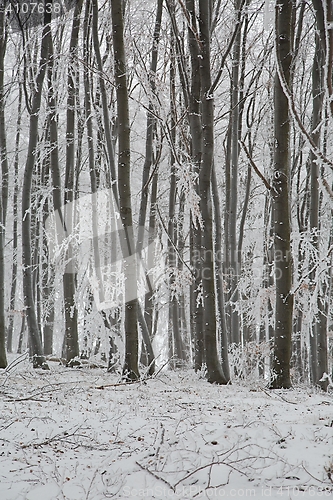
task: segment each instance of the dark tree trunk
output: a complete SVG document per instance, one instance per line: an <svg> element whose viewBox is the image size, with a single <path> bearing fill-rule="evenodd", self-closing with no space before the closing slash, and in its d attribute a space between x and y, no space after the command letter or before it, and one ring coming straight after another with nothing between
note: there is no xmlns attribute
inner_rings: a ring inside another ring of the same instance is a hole
<svg viewBox="0 0 333 500"><path fill-rule="evenodd" d="M204 228L202 232L202 278L204 309L204 334L208 381L213 383L224 384L228 382L220 363L217 350L217 331L215 289L215 274L213 254L214 249L213 240L212 207L210 186L213 166L214 150L214 101L211 92L210 30L210 21L211 17L210 4L207 0L199 0L200 35L202 47L201 52L200 71L202 90L202 114L203 148L200 178L201 211Z"/></svg>
<svg viewBox="0 0 333 500"><path fill-rule="evenodd" d="M191 155L194 173L199 177L202 155L202 132L201 109L200 103L201 99L200 56L198 42L195 35L198 31L197 24L197 19L194 0L187 0L186 5L190 20L190 25L188 31L189 47L191 58L191 84L189 96L189 120L191 139ZM190 290L191 296L191 334L194 352L194 367L196 371L200 371L205 360L203 331L204 327L203 320L203 305L200 297L202 281L201 280L201 228L196 214L191 215L191 264L195 274L194 280ZM199 196L199 186L197 182L195 188Z"/></svg>
<svg viewBox="0 0 333 500"><path fill-rule="evenodd" d="M22 84L19 88L18 109L18 114L16 126L15 151L14 166L14 183L13 206L13 255L12 272L10 296L10 308L11 314L9 319L7 335L7 348L8 352L13 352L13 346L12 344L13 340L14 316L17 282L17 269L18 267L17 262L18 240L18 179L19 157L19 153L21 129L22 109Z"/></svg>
<svg viewBox="0 0 333 500"><path fill-rule="evenodd" d="M313 269L310 274L311 289L318 294L317 301L318 313L313 322L310 340L310 375L312 383L320 385L324 391L328 388L328 380L322 380L323 374L328 372L327 343L327 313L328 305L326 284L316 286L317 274L315 270L319 257L320 222L319 215L319 176L319 166L315 155L311 150L310 155L311 183L310 195L310 227L315 256L310 263L310 269ZM327 55L330 51L332 35L325 32L325 16L329 20L331 8L331 2L327 2L324 9L324 2L320 2L313 0L313 4L316 14L317 31L315 34L315 51L312 70L312 100L313 104L312 123L312 139L314 144L318 147L320 143L323 103L325 91L325 71L324 71ZM326 67L327 75L331 70L332 60ZM328 91L332 85L332 81L328 85Z"/></svg>
<svg viewBox="0 0 333 500"><path fill-rule="evenodd" d="M292 0L279 0L276 5L276 33L277 69L275 77L274 100L275 117L274 122L275 145L274 160L273 199L275 278L276 298L273 367L275 378L272 383L272 388L291 388L290 370L293 304L292 285L292 260L290 240L291 227L290 218L290 204L289 200L290 190L290 123L288 103L285 86L290 86L290 76L292 41Z"/></svg>
<svg viewBox="0 0 333 500"><path fill-rule="evenodd" d="M130 171L131 166L130 151L130 128L125 49L124 44L124 34L123 5L122 0L112 0L111 5L113 39L114 61L117 101L117 111L119 128L118 133L118 178L119 208L127 249L127 254L131 258L124 262L125 282L125 356L123 370L123 377L128 380L135 380L139 377L138 362L138 303L136 291L137 287L137 274L134 239L132 220Z"/></svg>
<svg viewBox="0 0 333 500"><path fill-rule="evenodd" d="M41 336L38 325L34 298L32 264L32 243L31 234L32 230L31 223L31 197L32 179L35 166L35 161L38 136L38 116L40 108L43 83L45 75L49 49L50 14L45 13L44 18L44 27L42 35L40 58L38 73L36 77L36 82L35 89L32 96L32 103L30 113L30 122L28 152L25 168L22 191L22 252L23 274L23 290L28 328L29 335L30 351L34 358L34 367L43 366L45 361Z"/></svg>
<svg viewBox="0 0 333 500"><path fill-rule="evenodd" d="M227 380L230 381L230 372L228 354L228 341L227 328L225 314L224 289L223 284L223 262L221 257L222 253L222 221L220 208L220 204L215 167L215 166L214 164L212 175L212 191L214 206L215 238L214 252L215 258L216 286L217 302L221 343L221 355L223 371Z"/></svg>
<svg viewBox="0 0 333 500"><path fill-rule="evenodd" d="M5 15L3 9L0 13L0 157L1 165L2 187L2 191L0 194L0 368L6 368L7 364L5 343L6 335L5 309L4 298L5 275L4 260L5 232L5 226L8 190L8 169L6 143L5 115L4 76L4 62L6 42L5 33Z"/></svg>
<svg viewBox="0 0 333 500"><path fill-rule="evenodd" d="M241 45L241 30L238 30L234 43L233 50L231 85L231 125L229 133L231 134L231 154L230 177L230 204L227 209L229 209L229 225L228 229L229 257L229 267L228 271L230 275L229 279L230 293L230 321L231 343L239 344L241 340L241 336L239 320L239 312L234 306L238 301L239 292L238 289L238 283L240 276L240 256L237 250L237 217L238 195L238 168L239 148L238 139L239 141L240 112L239 97L240 93L239 84L240 86L239 76ZM239 10L241 6L241 0L235 0L235 11Z"/></svg>
<svg viewBox="0 0 333 500"><path fill-rule="evenodd" d="M67 85L68 92L67 101L66 145L66 164L64 208L67 234L70 238L74 220L74 209L73 205L75 188L75 94L78 90L76 87L76 78L75 73L77 64L76 57L78 46L78 39L80 24L80 16L83 0L79 0L76 4L74 12L71 35ZM65 357L68 364L74 358L79 356L78 329L78 313L77 306L75 302L76 280L77 272L75 262L75 256L70 242L66 254L66 259L67 263L63 278L64 307L65 313Z"/></svg>
<svg viewBox="0 0 333 500"><path fill-rule="evenodd" d="M178 309L178 303L175 291L175 275L177 266L176 241L176 196L177 192L176 161L174 153L176 143L176 90L175 79L176 81L175 51L174 47L175 41L173 30L171 28L171 46L170 75L170 139L171 143L170 154L170 177L169 200L168 227L168 261L170 277L169 280L169 307L168 330L169 354L170 362L169 366L174 369L179 361L180 350L180 339ZM172 14L174 14L175 3L171 1Z"/></svg>

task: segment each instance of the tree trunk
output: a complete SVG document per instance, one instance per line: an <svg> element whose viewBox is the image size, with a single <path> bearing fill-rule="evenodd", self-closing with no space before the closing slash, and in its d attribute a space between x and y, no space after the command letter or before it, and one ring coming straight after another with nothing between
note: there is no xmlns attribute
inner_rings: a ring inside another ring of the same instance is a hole
<svg viewBox="0 0 333 500"><path fill-rule="evenodd" d="M324 67L327 60L327 55L332 47L331 39L332 35L330 33L326 38L325 25L325 20L328 21L330 16L331 7L327 6L332 2L327 2L324 8L324 2L320 2L313 0L313 4L316 14L317 31L315 34L315 51L312 70L312 99L313 103L312 124L312 139L314 144L318 147L320 142L323 104L325 84L325 70L327 77L331 70L332 61ZM326 284L315 283L318 279L316 271L314 270L310 274L310 279L311 287L317 295L317 303L318 311L313 323L310 339L310 374L312 383L320 385L324 391L328 388L328 380L322 380L323 374L328 372L327 345L327 312L328 306ZM310 227L314 250L315 257L311 259L310 268L315 268L319 258L320 221L319 216L319 166L315 155L311 150L310 155L311 181L310 212ZM328 91L332 85L332 82L328 83Z"/></svg>
<svg viewBox="0 0 333 500"><path fill-rule="evenodd" d="M139 215L139 222L137 248L137 251L140 256L143 247L144 229L146 219L147 205L148 202L149 182L150 171L153 159L153 143L154 129L156 126L156 119L153 113L154 109L152 98L150 98L148 108L146 131L145 156L142 177L142 185L140 206ZM157 6L155 24L151 54L150 72L149 75L150 91L153 97L156 91L156 83L155 83L157 64L158 52L158 47L160 36L163 0L157 0Z"/></svg>
<svg viewBox="0 0 333 500"><path fill-rule="evenodd" d="M228 383L219 360L217 350L217 335L215 289L215 276L213 252L214 251L213 240L212 210L211 193L210 189L214 154L214 101L211 92L210 33L210 23L211 15L210 3L205 0L199 0L200 35L202 47L201 52L200 71L202 90L202 115L203 147L200 177L201 212L204 229L202 233L202 278L204 309L204 334L208 381L213 383L224 384Z"/></svg>
<svg viewBox="0 0 333 500"><path fill-rule="evenodd" d="M92 21L92 32L93 42L96 59L97 67L99 74L99 82L102 105L103 115L104 131L106 143L107 155L109 165L109 169L106 174L107 186L108 189L112 188L112 191L117 209L119 204L118 199L118 194L116 180L116 169L114 152L108 107L108 99L103 74L103 64L100 52L100 44L98 34L98 0L90 0L92 5L93 18ZM110 1L113 5L113 1Z"/></svg>
<svg viewBox="0 0 333 500"><path fill-rule="evenodd" d="M316 267L319 257L319 166L315 155L311 150L310 155L310 174L311 178L310 191L310 204L309 213L311 237L313 248L312 257L310 260L310 287L313 293L321 293L317 289L316 282L317 278ZM312 137L314 144L319 145L321 127L320 127L324 94L323 91L323 74L324 54L319 37L316 33L315 38L315 51L312 72L312 99L313 103L312 122ZM310 343L310 374L311 380L314 384L318 382L319 367L317 357L317 340L318 324L319 318L315 317L311 328Z"/></svg>
<svg viewBox="0 0 333 500"><path fill-rule="evenodd" d="M191 56L191 85L189 99L189 120L191 139L191 156L195 175L199 176L202 154L202 132L201 109L200 103L201 99L200 56L198 42L195 35L198 31L197 24L197 19L194 0L186 0L186 6L190 21L190 25L188 29L189 48ZM200 371L205 360L204 351L204 341L203 332L204 328L203 319L203 306L201 298L201 288L202 284L201 275L201 230L199 220L197 220L197 214L191 212L191 265L195 274L194 281L191 287L191 324L192 330L191 334L194 352L194 367L196 371ZM196 181L195 190L199 196L199 188L198 181Z"/></svg>
<svg viewBox="0 0 333 500"><path fill-rule="evenodd" d="M146 130L145 155L145 159L143 167L141 197L139 213L139 222L137 242L137 253L140 258L143 247L148 198L150 179L150 172L153 161L153 143L154 131L156 128L156 118L153 113L154 109L153 100L156 90L156 84L155 82L158 56L158 48L160 36L162 14L163 0L157 0L156 16L151 53L151 58L149 80L151 96L149 100ZM150 290L146 295L144 313L139 313L139 322L143 315L144 322L140 323L142 331L147 330L150 340L152 336L153 293L154 291ZM142 341L141 362L154 368L152 364L154 356L152 346L146 346ZM153 175L153 181L152 192L154 187L154 178L155 180L155 186L157 189L157 176ZM156 201L156 188L155 191L155 200L153 200L153 192L151 196L151 204L154 205ZM153 240L149 229L148 237L151 244ZM148 261L147 271L152 269ZM153 355L152 359L148 354L149 352ZM150 280L149 275L146 280ZM153 227L153 233L156 231Z"/></svg>
<svg viewBox="0 0 333 500"><path fill-rule="evenodd" d="M177 244L176 239L176 198L177 190L176 167L176 160L174 155L174 151L176 144L176 88L175 81L176 77L175 60L175 50L174 48L175 38L172 28L170 35L171 36L170 83L170 139L171 143L170 154L170 177L169 200L168 227L168 263L170 276L169 279L169 307L168 330L169 354L170 362L169 367L175 368L179 360L179 340L180 338L178 312L178 304L175 289L175 276L177 265L177 255L175 249ZM173 11L175 7L173 2L171 2L171 7Z"/></svg>
<svg viewBox="0 0 333 500"><path fill-rule="evenodd" d="M287 96L284 87L290 85L290 75L292 44L292 0L278 0L276 7L276 39L277 69L275 77L274 98L274 128L275 140L274 163L273 196L274 240L275 279L276 297L273 367L275 378L272 382L272 388L291 388L290 369L293 305L292 284L292 259L290 241L291 226L290 217L289 187L290 183L290 122Z"/></svg>
<svg viewBox="0 0 333 500"><path fill-rule="evenodd" d="M10 297L10 310L11 312L8 325L7 338L7 348L8 352L13 352L13 346L12 344L13 340L14 316L17 282L17 270L18 266L17 261L18 239L18 179L19 157L19 152L21 131L22 111L22 85L19 86L18 108L18 112L16 126L15 148L14 167L14 183L13 206L13 256L12 271Z"/></svg>
<svg viewBox="0 0 333 500"><path fill-rule="evenodd" d="M215 166L214 164L212 175L212 191L214 206L215 238L214 252L215 258L216 286L217 301L219 322L221 341L221 355L223 371L227 380L230 381L230 372L228 354L228 338L225 314L224 289L223 282L223 262L221 257L222 253L222 222L220 205Z"/></svg>
<svg viewBox="0 0 333 500"><path fill-rule="evenodd" d="M6 335L5 309L4 298L5 275L4 258L5 234L5 225L8 190L8 169L6 143L5 115L4 76L4 62L6 42L5 35L5 15L3 9L0 12L0 156L1 164L2 186L2 191L0 197L0 368L6 368L7 364L5 343Z"/></svg>
<svg viewBox="0 0 333 500"><path fill-rule="evenodd" d="M114 66L117 100L117 111L119 127L118 136L118 178L119 208L128 254L131 258L124 262L125 284L125 356L123 370L123 377L127 380L135 380L139 377L138 362L138 327L137 323L138 315L137 282L137 274L134 239L132 220L130 171L131 166L130 149L130 128L125 49L124 44L124 34L123 5L122 0L112 0L111 6L114 58Z"/></svg>
<svg viewBox="0 0 333 500"><path fill-rule="evenodd" d="M58 213L62 221L61 203L61 180L59 164L58 125L57 114L56 91L54 84L54 54L53 41L50 31L48 37L49 50L48 71L48 103L49 109L48 122L50 149L47 168L47 172L44 172L45 179L44 183L47 189L50 174L52 179L52 186L53 210ZM53 351L53 331L55 310L54 297L55 291L54 286L55 274L54 265L52 264L46 239L44 234L43 242L45 258L42 263L43 271L43 276L42 280L43 286L43 298L46 305L44 328L44 351L46 355L51 355ZM47 219L50 214L49 200L47 199L45 203L43 212L44 226ZM59 236L63 234L64 229L62 226L59 230Z"/></svg>
<svg viewBox="0 0 333 500"><path fill-rule="evenodd" d="M49 39L48 34L50 30L50 23L51 19L50 14L45 13L44 18L44 26L41 43L39 69L36 78L36 83L32 98L32 102L30 116L30 122L28 152L25 168L22 191L22 252L23 274L23 290L26 312L29 335L30 349L34 358L33 367L45 366L41 336L38 325L34 299L32 267L32 258L31 251L32 247L31 232L31 198L32 178L34 170L38 138L38 118L41 102L41 96L49 49L48 44Z"/></svg>
<svg viewBox="0 0 333 500"><path fill-rule="evenodd" d="M147 265L148 271L152 269L154 265L155 255L155 246L154 242L157 235L156 224L156 207L158 188L158 172L155 166L155 171L153 175L152 182L151 196L150 207L149 226L148 239L148 248ZM156 313L154 306L153 298L154 292L153 290L149 290L145 297L145 317L148 330L151 339L153 339L153 324L154 310Z"/></svg>
<svg viewBox="0 0 333 500"><path fill-rule="evenodd" d="M70 44L70 57L68 69L67 86L68 92L67 103L66 144L66 166L64 207L65 215L64 219L67 225L66 230L68 236L71 237L72 227L74 219L74 211L75 171L75 95L77 91L75 74L77 62L76 57L78 46L78 39L80 23L80 16L83 0L79 0L76 4L74 11ZM74 358L79 356L78 329L78 313L77 306L75 302L76 280L77 271L75 264L75 257L70 241L66 253L66 268L63 277L64 309L65 309L65 356L67 364Z"/></svg>
<svg viewBox="0 0 333 500"><path fill-rule="evenodd" d="M231 342L238 344L241 342L239 319L239 313L232 305L237 303L239 295L238 288L238 283L240 276L240 257L237 250L237 212L238 190L238 169L239 147L238 141L239 139L239 125L240 121L239 112L239 76L241 45L241 30L238 30L234 43L233 50L231 85L231 126L230 130L231 138L231 158L230 181L230 195L228 236L229 244L229 269L230 277L229 281L230 285L230 320ZM241 5L241 0L235 0L235 11L239 10Z"/></svg>

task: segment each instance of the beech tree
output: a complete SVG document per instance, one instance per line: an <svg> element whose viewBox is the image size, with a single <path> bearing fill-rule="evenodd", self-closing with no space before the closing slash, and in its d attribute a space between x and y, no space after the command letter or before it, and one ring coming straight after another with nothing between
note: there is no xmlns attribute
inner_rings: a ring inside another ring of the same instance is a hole
<svg viewBox="0 0 333 500"><path fill-rule="evenodd" d="M39 112L41 105L43 83L46 71L49 52L49 36L51 17L50 13L45 12L44 17L44 26L40 46L40 55L35 83L31 98L31 106L27 101L26 104L30 115L29 130L29 140L27 156L25 167L22 194L22 252L23 274L23 289L29 335L30 348L34 361L34 367L42 366L47 367L43 353L43 348L41 336L37 320L36 307L34 297L31 248L32 248L31 207L31 196L32 180L36 158L38 139L38 126Z"/></svg>
<svg viewBox="0 0 333 500"><path fill-rule="evenodd" d="M123 4L122 0L112 0L111 4L114 62L114 66L117 100L118 134L118 175L119 211L124 233L124 240L127 250L125 257L132 257L124 262L125 284L124 302L125 306L125 356L123 370L123 376L129 380L135 380L139 377L138 362L138 303L137 298L131 298L137 287L137 275L131 201L131 183L130 179L131 159L129 108L124 37Z"/></svg>
<svg viewBox="0 0 333 500"><path fill-rule="evenodd" d="M4 63L6 43L5 26L5 15L3 11L0 14L0 139L0 155L1 165L2 187L2 191L0 194L0 368L5 368L7 365L5 341L6 335L5 312L4 292L5 288L4 248L5 242L5 230L6 214L7 194L8 172L6 141L5 115L4 111L5 103L4 80Z"/></svg>
<svg viewBox="0 0 333 500"><path fill-rule="evenodd" d="M275 35L276 53L276 70L274 86L274 136L275 140L273 186L274 263L275 267L275 288L276 292L275 307L275 320L273 366L275 378L272 383L272 388L291 388L290 369L293 305L292 280L292 257L290 239L291 234L290 209L290 120L289 105L287 93L291 82L290 73L292 57L293 33L292 9L293 5L291 0L283 0L276 3L276 31Z"/></svg>
<svg viewBox="0 0 333 500"><path fill-rule="evenodd" d="M211 192L211 181L214 157L214 101L211 92L212 81L211 76L211 55L210 51L211 23L211 4L205 0L199 0L199 16L201 51L200 75L201 79L202 133L203 143L199 182L201 201L200 199L203 227L201 238L202 282L203 292L204 314L203 325L208 381L226 385L227 381L218 357L217 348L216 310L215 291L215 279L213 253L213 226Z"/></svg>
<svg viewBox="0 0 333 500"><path fill-rule="evenodd" d="M75 196L75 118L76 102L75 98L78 91L76 83L78 40L80 25L80 15L82 8L83 0L79 0L75 6L72 27L69 54L68 72L67 83L67 106L66 129L66 165L65 182L64 205L64 217L68 227L64 228L70 237L73 228L74 220L74 211L73 211ZM65 317L65 327L64 352L67 363L77 356L79 356L78 331L78 312L75 297L77 270L72 245L70 242L65 256L66 264L66 268L63 277L63 286ZM55 179L54 189L56 190L58 186L58 180Z"/></svg>

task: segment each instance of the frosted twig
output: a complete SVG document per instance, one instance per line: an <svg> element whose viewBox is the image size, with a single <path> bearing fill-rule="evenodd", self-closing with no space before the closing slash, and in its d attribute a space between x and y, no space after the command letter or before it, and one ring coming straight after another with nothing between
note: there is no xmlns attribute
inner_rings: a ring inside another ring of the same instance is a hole
<svg viewBox="0 0 333 500"><path fill-rule="evenodd" d="M281 395L277 393L273 393L285 402L288 402L286 403L297 405L298 403L291 401L288 400ZM260 390L270 397L272 397L272 395L264 389L263 388L259 388Z"/></svg>
<svg viewBox="0 0 333 500"><path fill-rule="evenodd" d="M79 436L79 435L75 433L82 427L82 424L76 428L73 432L69 433L66 431L57 434L50 438L48 438L43 441L38 443L32 442L25 444L21 445L21 448L24 449L29 447L33 447L35 448L47 445L54 441L57 441L66 440L71 437L75 435L75 436ZM85 435L81 435L81 437L83 437L87 438L89 437Z"/></svg>
<svg viewBox="0 0 333 500"><path fill-rule="evenodd" d="M329 485L328 484L330 483L327 483L327 482L320 479L316 477L308 471L304 465L303 461L302 463L302 467L306 473L310 476L315 480L323 484Z"/></svg>
<svg viewBox="0 0 333 500"><path fill-rule="evenodd" d="M8 365L4 371L4 374L8 374L12 369L20 363L24 361L28 358L29 354L29 353L28 349L27 351L23 353L14 360Z"/></svg>
<svg viewBox="0 0 333 500"><path fill-rule="evenodd" d="M162 423L161 425L161 437L160 442L157 448L155 453L155 457L158 458L159 453L160 449L163 444L164 440L165 429Z"/></svg>
<svg viewBox="0 0 333 500"><path fill-rule="evenodd" d="M156 474L147 467L144 466L138 462L135 462L141 469L146 471L152 475L154 477L159 480L163 482L174 492L175 492L175 486L172 486L168 481Z"/></svg>

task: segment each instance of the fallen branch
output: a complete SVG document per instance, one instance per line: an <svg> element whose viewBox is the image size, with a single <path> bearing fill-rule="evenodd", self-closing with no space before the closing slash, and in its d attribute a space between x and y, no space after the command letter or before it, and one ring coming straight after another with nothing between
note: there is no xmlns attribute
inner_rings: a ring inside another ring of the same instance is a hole
<svg viewBox="0 0 333 500"><path fill-rule="evenodd" d="M175 485L174 487L166 480L162 477L159 476L152 471L147 467L144 466L138 462L135 462L141 469L146 471L152 475L155 478L163 482L174 492L175 492Z"/></svg>
<svg viewBox="0 0 333 500"><path fill-rule="evenodd" d="M291 401L288 400L279 394L277 393L273 393L276 395L285 402L288 402L286 403L297 405L298 403ZM272 395L264 389L262 388L258 388L268 396L272 398Z"/></svg>
<svg viewBox="0 0 333 500"><path fill-rule="evenodd" d="M29 352L28 350L22 354L17 358L10 363L6 368L3 373L6 374L7 374L14 368L19 364L24 361L29 357Z"/></svg>
<svg viewBox="0 0 333 500"><path fill-rule="evenodd" d="M22 450L23 449L31 447L37 448L38 447L45 446L51 443L51 442L58 441L69 440L67 439L73 436L88 438L90 436L84 435L79 435L75 433L83 426L81 424L80 426L76 428L73 432L69 433L70 432L65 431L54 436L50 438L48 438L43 441L38 443L32 442L25 444L21 445Z"/></svg>

